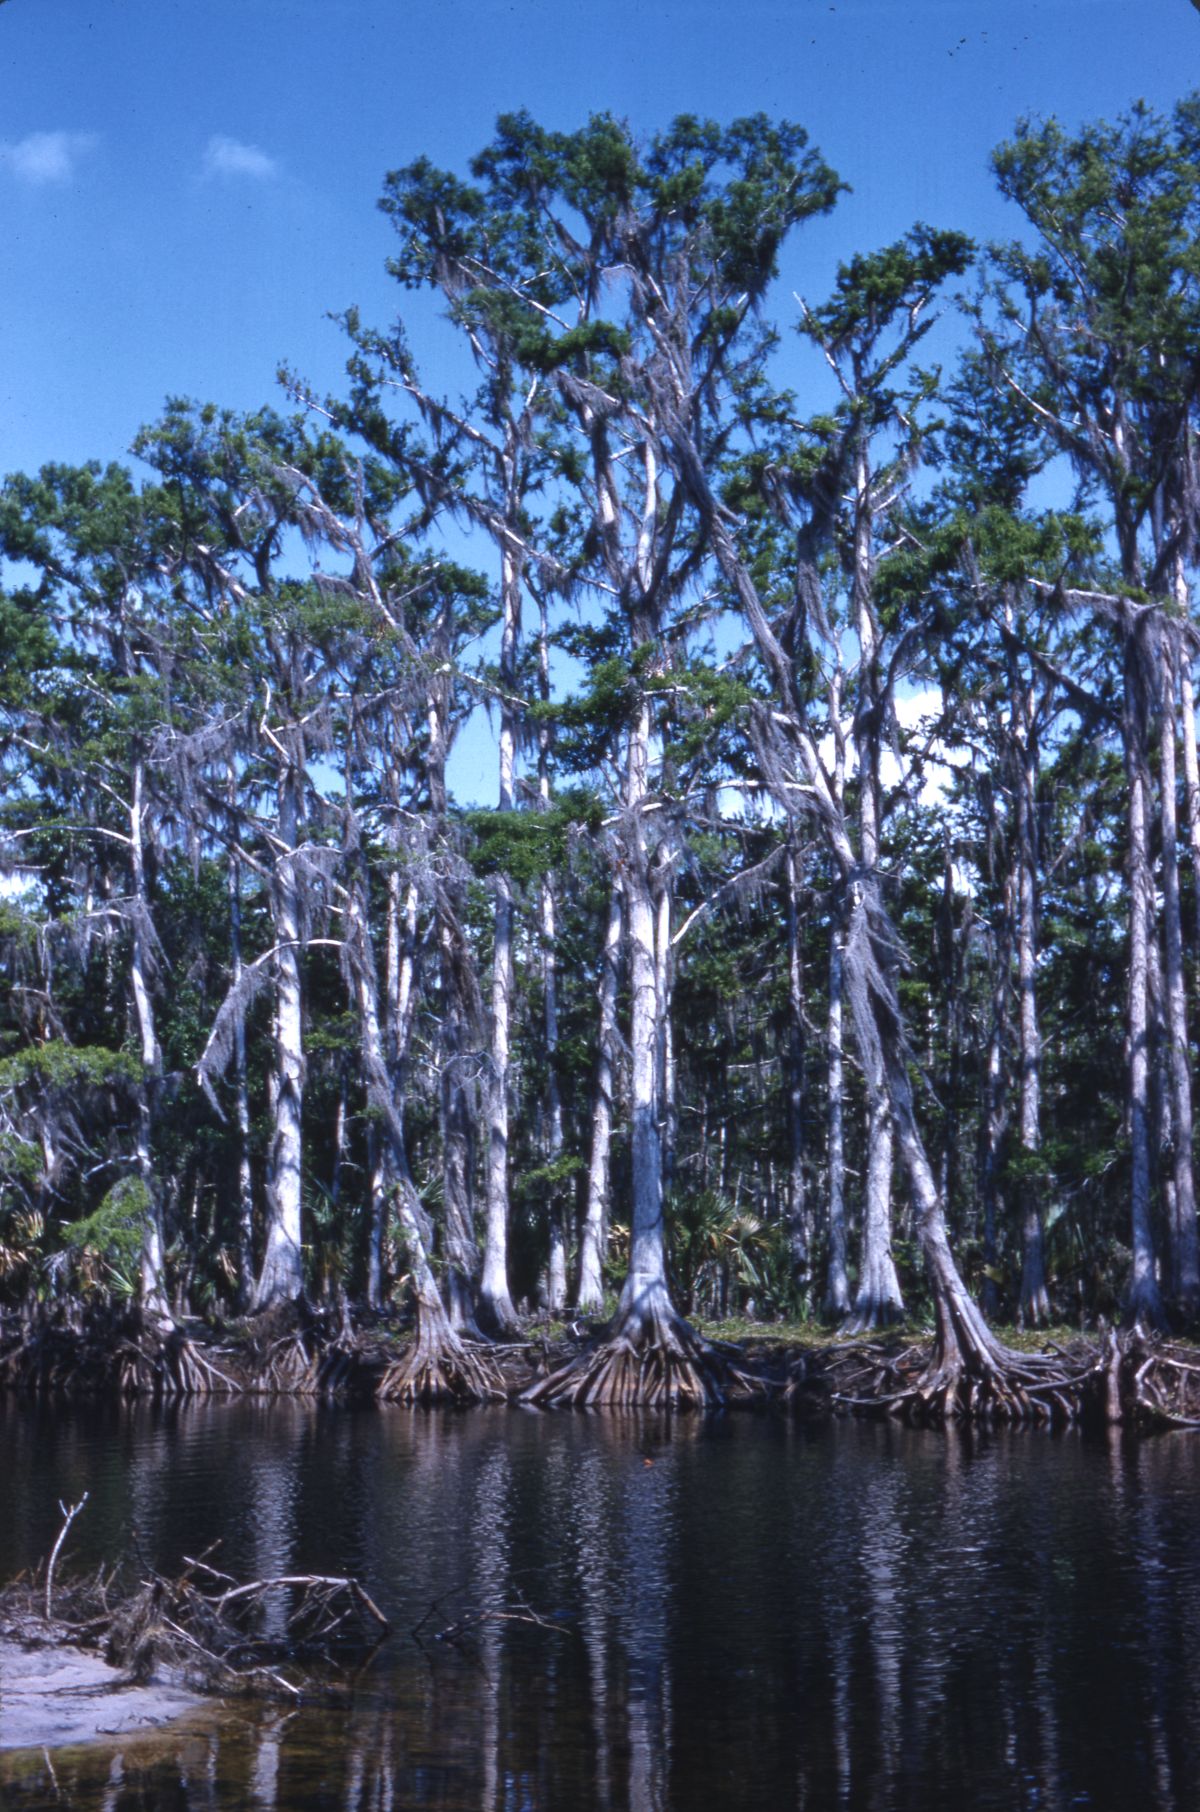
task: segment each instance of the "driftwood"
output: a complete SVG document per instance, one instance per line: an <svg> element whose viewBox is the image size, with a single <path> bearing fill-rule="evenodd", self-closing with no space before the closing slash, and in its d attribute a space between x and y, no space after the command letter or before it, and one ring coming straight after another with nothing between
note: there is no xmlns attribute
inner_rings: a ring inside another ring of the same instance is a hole
<svg viewBox="0 0 1200 1812"><path fill-rule="evenodd" d="M470 1651L475 1635L488 1625L518 1623L532 1625L559 1635L566 1633L563 1625L546 1618L533 1609L523 1597L499 1606L462 1608L449 1622L441 1623L442 1607L452 1598L460 1596L460 1592L449 1592L432 1601L409 1634L422 1650L432 1643L464 1651Z"/></svg>
<svg viewBox="0 0 1200 1812"><path fill-rule="evenodd" d="M360 1582L351 1577L295 1573L241 1582L214 1566L208 1556L184 1557L183 1570L173 1578L145 1568L130 1584L118 1585L118 1569L101 1567L94 1575L62 1581L57 1592L58 1616L53 1616L55 1571L68 1531L87 1501L86 1494L76 1505L62 1507L65 1519L46 1566L44 1579L18 1579L0 1592L0 1633L31 1645L92 1649L121 1671L123 1683L142 1683L159 1676L204 1692L249 1692L295 1698L312 1684L311 1668L366 1659L390 1633L390 1624Z"/></svg>

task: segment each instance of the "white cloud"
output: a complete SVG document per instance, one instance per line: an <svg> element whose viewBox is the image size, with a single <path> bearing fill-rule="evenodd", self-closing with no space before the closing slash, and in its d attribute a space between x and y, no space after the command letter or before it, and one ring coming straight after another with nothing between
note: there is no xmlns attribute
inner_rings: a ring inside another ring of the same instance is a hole
<svg viewBox="0 0 1200 1812"><path fill-rule="evenodd" d="M209 178L230 177L244 177L259 181L271 180L280 173L277 161L256 146L246 144L224 135L217 135L210 138L205 150L203 162L204 175Z"/></svg>
<svg viewBox="0 0 1200 1812"><path fill-rule="evenodd" d="M61 185L71 180L83 158L92 150L97 141L95 134L60 131L35 132L14 143L0 142L0 164L20 180L32 186Z"/></svg>

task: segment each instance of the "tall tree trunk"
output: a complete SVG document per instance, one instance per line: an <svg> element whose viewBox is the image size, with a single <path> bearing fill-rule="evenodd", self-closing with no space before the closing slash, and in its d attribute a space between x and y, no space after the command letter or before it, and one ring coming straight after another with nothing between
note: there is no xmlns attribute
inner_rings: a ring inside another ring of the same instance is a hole
<svg viewBox="0 0 1200 1812"><path fill-rule="evenodd" d="M509 1209L508 1178L510 1031L514 982L512 889L507 876L500 875L495 886L491 1058L487 1092L488 1140L485 1170L486 1194L483 1261L478 1300L480 1324L489 1332L506 1336L519 1326L509 1290L507 1255ZM499 744L499 811L513 811L516 726L512 700L516 683L516 657L520 618L521 568L513 548L506 542L502 549L501 595L502 625L499 672L501 692Z"/></svg>
<svg viewBox="0 0 1200 1812"><path fill-rule="evenodd" d="M474 1232L474 1201L470 1105L467 1091L468 1031L472 1016L467 997L470 959L454 907L449 876L439 878L436 906L441 1012L439 1115L442 1151L444 1253L447 1302L451 1326L457 1331L476 1332L475 1307L479 1261ZM427 764L431 819L436 843L444 849L447 837L446 738L446 691L443 677L430 691L427 718L429 734Z"/></svg>
<svg viewBox="0 0 1200 1812"><path fill-rule="evenodd" d="M548 872L542 879L540 895L545 1058L546 1064L546 1157L552 1169L561 1161L564 1144L562 1097L559 1073L558 975L556 909L553 877ZM568 1244L563 1181L554 1177L548 1193L549 1245L547 1277L547 1306L552 1314L561 1314L568 1300ZM544 706L550 701L549 633L546 593L540 593L538 652L539 696ZM541 810L550 808L550 725L544 716L538 728L538 793Z"/></svg>
<svg viewBox="0 0 1200 1812"><path fill-rule="evenodd" d="M1177 847L1175 642L1169 629L1163 629L1161 658L1162 668L1161 768L1162 883L1165 962L1164 984L1169 1073L1173 1113L1173 1214L1169 1229L1171 1248L1171 1293L1178 1308L1190 1319L1200 1305L1200 1253L1198 1249L1193 1159L1193 1117Z"/></svg>
<svg viewBox="0 0 1200 1812"><path fill-rule="evenodd" d="M558 1071L559 1022L558 1015L555 900L551 880L547 875L541 885L541 920L545 1055L546 1063L546 1158L552 1168L562 1159L564 1142L562 1102ZM566 1305L568 1289L568 1259L562 1182L553 1179L549 1191L549 1246L547 1284L547 1306L552 1314L560 1314Z"/></svg>
<svg viewBox="0 0 1200 1812"><path fill-rule="evenodd" d="M845 1209L844 1092L843 1018L844 1014L844 935L839 916L835 916L830 933L830 950L827 1029L827 1129L829 1250L824 1309L829 1316L840 1316L848 1313L851 1301L847 1265L847 1239Z"/></svg>
<svg viewBox="0 0 1200 1812"><path fill-rule="evenodd" d="M1020 1325L1040 1326L1050 1320L1050 1304L1045 1279L1044 1223L1040 1181L1036 1171L1040 1151L1041 1047L1036 988L1036 835L1035 808L1036 752L1033 743L1028 699L1017 698L1018 678L1013 674L1014 723L1019 735L1014 757L1014 782L1016 789L1017 956L1020 1057L1020 1105L1019 1124L1022 1165L1020 1193L1023 1265L1019 1301Z"/></svg>
<svg viewBox="0 0 1200 1812"><path fill-rule="evenodd" d="M655 897L655 962L657 997L658 1043L657 1067L664 1192L669 1192L674 1179L678 1130L676 1091L676 1069L672 1021L672 1001L674 981L674 960L671 940L673 895L672 862L665 845L660 845L651 881Z"/></svg>
<svg viewBox="0 0 1200 1812"><path fill-rule="evenodd" d="M464 1066L471 1061L457 968L460 960L455 948L462 935L458 927L443 920L440 930L443 1020L442 1029L440 1110L443 1157L443 1204L448 1306L452 1325L457 1331L473 1332L476 1328L475 1309L479 1259L474 1237L474 1194L472 1178L472 1120Z"/></svg>
<svg viewBox="0 0 1200 1812"><path fill-rule="evenodd" d="M938 1335L933 1364L921 1388L927 1394L956 1389L963 1376L1001 1376L1010 1358L991 1334L965 1288L948 1245L944 1210L916 1121L908 1073L908 1052L894 971L900 956L897 941L879 896L877 876L857 862L841 802L794 690L794 668L766 616L747 565L739 558L727 525L714 508L711 526L713 549L722 570L737 595L776 692L777 707L786 726L786 741L780 746L781 728L776 720L756 719L760 745L781 808L794 811L794 796L783 762L796 762L808 798L821 823L842 887L850 898L850 927L845 958L848 989L861 1044L880 1043L891 1108L916 1212L919 1240L934 1294Z"/></svg>
<svg viewBox="0 0 1200 1812"><path fill-rule="evenodd" d="M131 981L138 1031L142 1073L137 1097L136 1144L138 1173L145 1195L139 1275L139 1295L143 1308L160 1321L172 1321L165 1283L161 1198L153 1167L152 1146L154 1111L162 1080L162 1053L157 1034L149 976L151 927L145 875L145 830L144 763L138 758L133 767L129 836L134 907L132 924Z"/></svg>
<svg viewBox="0 0 1200 1812"><path fill-rule="evenodd" d="M1153 903L1149 845L1150 779L1147 745L1148 702L1146 691L1145 618L1131 618L1134 607L1126 606L1127 618L1123 631L1124 680L1122 726L1128 798L1129 884L1128 1066L1131 1155L1131 1239L1133 1262L1127 1297L1129 1313L1156 1326L1162 1324L1163 1312L1157 1276L1151 1216L1151 1138L1149 1089L1150 983L1150 943Z"/></svg>
<svg viewBox="0 0 1200 1812"><path fill-rule="evenodd" d="M879 897L876 880L869 878L852 884L850 927L846 949L847 986L861 1046L877 1045L882 1056L901 1157L916 1211L918 1236L934 1296L937 1333L934 1362L921 1387L925 1396L956 1392L964 1376L1002 1372L1006 1356L970 1296L953 1259L947 1234L944 1207L918 1126L912 1098L907 1047L894 976L898 946Z"/></svg>
<svg viewBox="0 0 1200 1812"><path fill-rule="evenodd" d="M368 1106L381 1135L385 1189L394 1192L397 1218L407 1251L418 1321L426 1320L439 1335L447 1333L449 1324L430 1262L431 1230L412 1177L405 1136L402 1099L398 1103L392 1066L389 1062L380 1018L377 980L367 904L367 883L360 859L347 891L345 933L359 1019L360 1049Z"/></svg>
<svg viewBox="0 0 1200 1812"><path fill-rule="evenodd" d="M789 1004L787 1086L788 1165L785 1210L791 1278L796 1292L806 1292L810 1281L811 1235L806 1177L805 1124L805 1065L806 1051L803 960L799 906L799 869L794 839L789 839L786 870L786 914L788 945L788 1000Z"/></svg>
<svg viewBox="0 0 1200 1812"><path fill-rule="evenodd" d="M304 1283L301 1240L302 1114L305 1067L302 1038L301 930L302 920L297 856L301 814L301 781L294 765L280 770L278 792L280 850L275 859L271 884L272 920L277 949L274 960L276 987L274 1026L274 1111L264 1252L251 1306L255 1312L301 1296Z"/></svg>
<svg viewBox="0 0 1200 1812"><path fill-rule="evenodd" d="M592 1133L585 1216L580 1245L580 1262L577 1306L582 1313L597 1313L603 1305L603 1265L605 1256L617 1033L617 1002L623 915L620 882L614 878L610 891L599 991L599 1019L592 1105Z"/></svg>
<svg viewBox="0 0 1200 1812"><path fill-rule="evenodd" d="M663 1216L663 1186L659 1083L659 997L654 903L642 810L647 796L650 729L649 705L643 700L629 734L627 773L627 820L623 852L630 960L630 994L632 1219L629 1269L618 1311L618 1320L651 1326L655 1313L669 1310Z"/></svg>
<svg viewBox="0 0 1200 1812"><path fill-rule="evenodd" d="M999 1310L999 1291L996 1276L999 1258L997 1228L1003 1217L1000 1176L1007 1117L1006 1049L1008 1040L1010 976L1013 940L1014 878L1010 869L1004 884L1001 924L993 955L993 979L985 1074L983 1112L980 1123L979 1154L979 1190L983 1207L983 1254L985 1266L981 1297L985 1314L993 1318Z"/></svg>
<svg viewBox="0 0 1200 1812"><path fill-rule="evenodd" d="M386 1063L390 1080L392 1108L402 1129L406 1102L407 1058L415 980L418 892L412 882L403 887L400 872L394 866L387 875L385 1000L387 1005L385 1041ZM382 1308L384 1293L384 1251L386 1243L390 1184L386 1159L387 1146L372 1126L370 1144L371 1193L368 1244L367 1301L371 1308Z"/></svg>
<svg viewBox="0 0 1200 1812"><path fill-rule="evenodd" d="M249 1305L253 1289L253 1185L250 1154L250 1121L245 1014L239 1002L235 1016L233 1052L238 1179L237 1202L237 1305L243 1309ZM230 854L227 875L232 988L237 991L243 975L241 924L241 868L236 854Z"/></svg>
<svg viewBox="0 0 1200 1812"><path fill-rule="evenodd" d="M870 471L864 436L857 454L854 535L854 605L859 645L859 695L854 729L859 771L862 868L869 876L878 872L881 806L880 747L884 703L879 676L880 653L873 606L873 518ZM867 1112L867 1179L863 1209L858 1282L851 1317L851 1327L864 1330L899 1319L903 1314L903 1300L891 1250L892 1229L891 1200L893 1160L893 1125L882 1056L873 1049L862 1053Z"/></svg>
<svg viewBox="0 0 1200 1812"><path fill-rule="evenodd" d="M1193 939L1195 949L1200 952L1200 760L1197 753L1196 703L1189 651L1183 648L1179 660L1185 784L1185 820L1189 858L1193 877L1194 914Z"/></svg>

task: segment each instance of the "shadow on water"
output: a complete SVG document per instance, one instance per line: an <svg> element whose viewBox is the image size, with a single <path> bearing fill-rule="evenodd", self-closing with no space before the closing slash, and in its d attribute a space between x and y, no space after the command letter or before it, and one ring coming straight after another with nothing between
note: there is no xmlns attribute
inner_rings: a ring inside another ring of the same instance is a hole
<svg viewBox="0 0 1200 1812"><path fill-rule="evenodd" d="M57 1524L57 1501L91 1493L75 1552L83 1565L131 1547L165 1570L219 1537L224 1566L242 1575L311 1570L359 1573L398 1634L337 1705L226 1706L199 1727L106 1748L0 1756L0 1803L16 1812L32 1807L370 1812L389 1807L685 1812L722 1808L863 1808L870 1812L1091 1807L1188 1812L1200 1801L1200 1447L1187 1435L1150 1440L927 1432L871 1423L811 1429L779 1420L536 1415L506 1407L455 1414L278 1403L193 1405L166 1412L0 1408L0 1572L13 1572L45 1553Z"/></svg>

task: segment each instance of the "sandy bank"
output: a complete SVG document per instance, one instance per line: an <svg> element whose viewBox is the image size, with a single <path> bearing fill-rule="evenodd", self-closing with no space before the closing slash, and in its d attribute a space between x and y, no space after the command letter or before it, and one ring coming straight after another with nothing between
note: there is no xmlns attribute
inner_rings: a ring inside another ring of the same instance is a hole
<svg viewBox="0 0 1200 1812"><path fill-rule="evenodd" d="M122 1674L99 1657L69 1646L31 1646L0 1637L0 1750L55 1747L150 1730L176 1720L206 1704L197 1694L169 1684L125 1685Z"/></svg>

